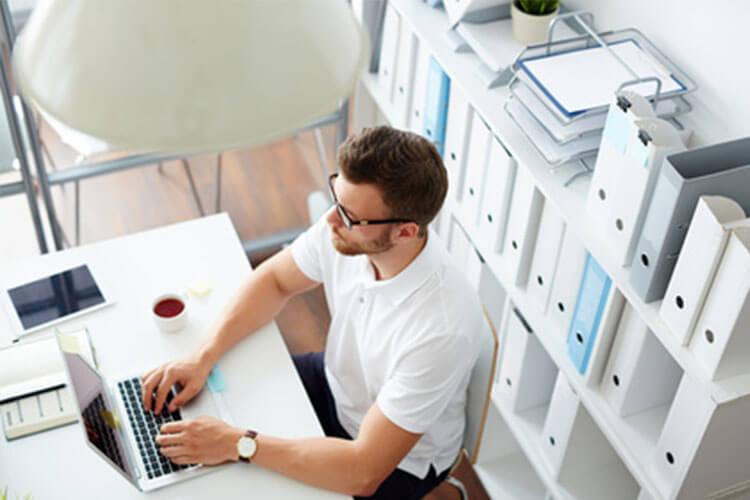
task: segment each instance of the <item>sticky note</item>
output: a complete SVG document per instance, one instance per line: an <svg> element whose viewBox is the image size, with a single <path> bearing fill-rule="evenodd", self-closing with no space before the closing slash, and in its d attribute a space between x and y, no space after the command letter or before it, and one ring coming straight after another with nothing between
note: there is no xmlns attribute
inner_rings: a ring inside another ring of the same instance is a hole
<svg viewBox="0 0 750 500"><path fill-rule="evenodd" d="M223 392L226 387L226 383L223 375L218 366L219 365L215 365L211 371L207 380L208 389L212 392Z"/></svg>
<svg viewBox="0 0 750 500"><path fill-rule="evenodd" d="M208 280L204 278L199 278L190 284L188 288L190 293L191 294L196 297L202 297L207 295L211 292L212 288Z"/></svg>
<svg viewBox="0 0 750 500"><path fill-rule="evenodd" d="M59 334L58 337L61 348L64 352L72 354L81 354L80 346L77 338L71 335Z"/></svg>
<svg viewBox="0 0 750 500"><path fill-rule="evenodd" d="M111 429L116 430L120 428L120 423L118 417L112 412L102 409L100 411L100 415Z"/></svg>

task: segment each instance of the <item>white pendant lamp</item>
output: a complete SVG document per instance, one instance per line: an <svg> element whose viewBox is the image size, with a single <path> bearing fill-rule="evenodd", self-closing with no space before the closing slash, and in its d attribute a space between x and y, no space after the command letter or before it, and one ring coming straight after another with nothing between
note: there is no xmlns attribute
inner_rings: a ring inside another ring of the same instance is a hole
<svg viewBox="0 0 750 500"><path fill-rule="evenodd" d="M341 99L348 97L366 62L367 39L344 0L46 0L39 3L17 41L13 56L16 81L23 96L49 116L78 131L104 141L113 148L134 151L186 152L215 151L258 144L285 135L336 109Z"/></svg>

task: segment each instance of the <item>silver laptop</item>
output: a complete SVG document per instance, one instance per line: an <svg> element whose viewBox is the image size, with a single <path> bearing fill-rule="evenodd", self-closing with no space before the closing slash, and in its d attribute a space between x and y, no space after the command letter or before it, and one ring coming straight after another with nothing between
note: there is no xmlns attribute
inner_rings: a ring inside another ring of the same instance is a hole
<svg viewBox="0 0 750 500"><path fill-rule="evenodd" d="M214 398L206 390L202 391L187 405L170 414L167 409L167 405L174 395L173 391L168 397L161 415L156 415L144 410L141 395L140 376L120 378L110 385L105 377L78 354L66 352L61 344L68 380L78 406L79 418L88 445L117 471L141 491L149 491L198 476L222 468L197 465L190 466L174 464L166 457L160 454L154 440L162 424L205 415L219 417L219 410Z"/></svg>

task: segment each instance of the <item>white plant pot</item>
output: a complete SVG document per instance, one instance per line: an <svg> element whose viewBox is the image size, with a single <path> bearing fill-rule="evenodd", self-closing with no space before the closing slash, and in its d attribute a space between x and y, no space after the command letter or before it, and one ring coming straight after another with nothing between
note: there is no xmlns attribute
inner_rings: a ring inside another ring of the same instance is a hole
<svg viewBox="0 0 750 500"><path fill-rule="evenodd" d="M549 14L543 16L527 14L518 8L515 0L511 3L512 31L514 38L519 42L526 45L537 43L545 42L547 38L548 28L551 21L559 13L559 8Z"/></svg>

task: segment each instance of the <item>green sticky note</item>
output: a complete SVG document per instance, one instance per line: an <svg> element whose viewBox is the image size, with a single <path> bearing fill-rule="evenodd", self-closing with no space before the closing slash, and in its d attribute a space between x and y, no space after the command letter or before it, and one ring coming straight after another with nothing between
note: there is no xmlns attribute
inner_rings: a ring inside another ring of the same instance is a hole
<svg viewBox="0 0 750 500"><path fill-rule="evenodd" d="M211 392L223 392L226 387L226 382L222 373L216 364L211 371L207 380L207 386Z"/></svg>

